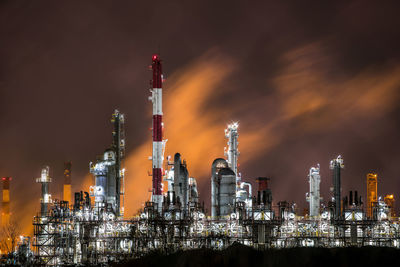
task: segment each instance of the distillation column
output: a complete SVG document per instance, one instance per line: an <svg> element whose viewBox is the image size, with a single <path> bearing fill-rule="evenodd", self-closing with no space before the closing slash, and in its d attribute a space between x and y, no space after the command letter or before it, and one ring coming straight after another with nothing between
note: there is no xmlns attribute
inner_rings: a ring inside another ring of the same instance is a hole
<svg viewBox="0 0 400 267"><path fill-rule="evenodd" d="M225 151L225 155L229 159L227 159L229 166L236 175L236 179L238 183L239 180L238 169L237 165L239 153L238 148L238 126L239 126L237 122L231 124L229 124L227 128L226 130L225 128L225 135L228 140L227 144L228 146L227 150Z"/></svg>
<svg viewBox="0 0 400 267"><path fill-rule="evenodd" d="M2 180L2 188L3 186L2 193L2 226L3 226L7 225L10 221L10 185L11 177L3 177Z"/></svg>
<svg viewBox="0 0 400 267"><path fill-rule="evenodd" d="M113 138L112 144L112 148L115 153L115 187L116 207L115 211L117 216L123 216L124 210L124 185L125 187L124 178L124 171L121 167L121 161L124 155L125 148L124 129L123 124L124 126L124 115L117 110L113 113L111 121L113 124L113 130L112 134ZM122 208L121 205L121 194L123 198L122 201Z"/></svg>
<svg viewBox="0 0 400 267"><path fill-rule="evenodd" d="M63 200L68 202L69 204L73 203L71 201L71 169L72 165L71 162L65 162L64 165L64 176L63 195Z"/></svg>
<svg viewBox="0 0 400 267"><path fill-rule="evenodd" d="M48 211L48 207L51 202L51 196L49 193L49 183L51 182L51 178L49 176L49 167L47 166L42 169L40 178L36 178L36 182L42 184L41 203L41 216L44 217L46 216Z"/></svg>
<svg viewBox="0 0 400 267"><path fill-rule="evenodd" d="M319 216L320 200L320 168L319 163L317 167L311 167L309 171L309 183L310 187L309 194L307 198L309 202L309 215L310 217L314 217Z"/></svg>
<svg viewBox="0 0 400 267"><path fill-rule="evenodd" d="M338 220L341 216L341 169L344 168L343 158L339 155L336 159L331 160L330 165L330 169L334 170L333 171L333 190L334 210L334 218Z"/></svg>
<svg viewBox="0 0 400 267"><path fill-rule="evenodd" d="M366 179L367 177L367 217L372 218L373 214L372 209L374 204L377 203L378 200L377 195L377 174L375 173L368 173Z"/></svg>
<svg viewBox="0 0 400 267"><path fill-rule="evenodd" d="M189 198L189 176L187 168L186 163L185 161L182 161L180 153L176 153L174 157L174 190L176 198L179 199L184 210L187 210Z"/></svg>
<svg viewBox="0 0 400 267"><path fill-rule="evenodd" d="M95 186L91 186L90 189L91 195L95 197L95 205L97 212L104 208L111 206L114 213L117 217L123 216L124 208L124 198L122 198L122 206L121 203L121 195L124 196L124 170L121 166L121 161L124 155L125 146L123 124L124 126L124 115L117 110L115 110L112 116L111 122L113 123L112 142L111 148L106 149L103 155L103 159L98 159L95 164L91 163L89 164L90 172L94 174L95 178Z"/></svg>
<svg viewBox="0 0 400 267"><path fill-rule="evenodd" d="M163 138L162 129L163 124L162 121L162 67L159 55L156 54L152 56L152 66L153 76L152 85L153 83L152 96L148 98L152 101L153 105L153 116L152 120L153 132L153 140L152 163L152 201L158 204L158 209L161 209L162 205L163 198L162 193L162 177L163 155L163 148L164 144L162 138Z"/></svg>

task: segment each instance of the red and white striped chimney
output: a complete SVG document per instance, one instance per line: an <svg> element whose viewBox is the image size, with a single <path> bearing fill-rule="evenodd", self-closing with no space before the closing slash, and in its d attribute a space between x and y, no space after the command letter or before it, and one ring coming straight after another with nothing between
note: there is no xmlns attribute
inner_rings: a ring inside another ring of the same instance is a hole
<svg viewBox="0 0 400 267"><path fill-rule="evenodd" d="M152 201L158 204L158 208L160 209L162 204L163 199L162 194L162 177L163 155L162 114L162 67L159 55L155 54L152 56L153 86L151 100L153 104L153 140L152 163Z"/></svg>

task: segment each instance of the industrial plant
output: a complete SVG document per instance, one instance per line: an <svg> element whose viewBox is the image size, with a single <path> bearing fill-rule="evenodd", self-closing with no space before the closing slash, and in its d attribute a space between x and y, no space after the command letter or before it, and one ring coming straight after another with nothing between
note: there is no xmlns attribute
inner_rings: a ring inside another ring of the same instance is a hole
<svg viewBox="0 0 400 267"><path fill-rule="evenodd" d="M400 221L394 217L394 195L388 195L383 199L378 196L378 176L375 172L366 174L367 195L363 198L356 190L345 194L341 187L342 173L345 166L344 158L340 155L328 162L312 166L308 172L309 192L304 192L309 205L306 214L298 212L295 203L286 201L273 202L273 192L269 185L270 177L254 177L256 188L248 181L243 181L238 168L239 154L239 123L230 123L223 134L227 140L224 157L216 158L210 166L209 186L211 194L211 207L206 209L199 194L196 179L189 174L188 165L181 154L177 153L171 158L165 156L166 142L163 135L162 87L163 83L162 64L159 55L152 55L152 86L150 99L153 108L152 125L152 185L151 198L145 201L143 209L132 218L124 214L125 198L125 179L124 158L125 152L124 115L116 109L111 120L113 126L111 146L95 161L88 165L95 182L90 188L71 194L71 162L65 162L63 200L52 199L49 185L52 181L48 167L44 167L36 181L41 187L40 212L33 219L34 237L24 243L24 253L35 263L48 266L77 265L104 265L141 257L155 250L166 253L199 248L223 249L238 243L261 250L270 248L321 247L329 248L344 247L378 246L400 248ZM10 178L6 177L2 179L3 187L3 220L9 220L9 190ZM319 186L322 179L331 180L332 192L323 202ZM320 168L331 168L331 177L321 177ZM142 179L150 179L144 174Z"/></svg>

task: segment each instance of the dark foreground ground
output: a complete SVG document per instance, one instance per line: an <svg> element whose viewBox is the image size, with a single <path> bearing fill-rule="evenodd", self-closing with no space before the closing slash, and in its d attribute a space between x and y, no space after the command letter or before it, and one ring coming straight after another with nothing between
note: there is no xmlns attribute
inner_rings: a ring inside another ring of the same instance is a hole
<svg viewBox="0 0 400 267"><path fill-rule="evenodd" d="M377 267L384 266L400 266L400 250L389 248L370 247L360 248L339 248L335 249L315 248L270 249L264 251L260 251L241 245L234 245L222 251L217 251L206 249L200 249L188 251L183 251L168 255L163 255L160 253L153 253L142 258L128 262L124 264L114 265L118 266L163 266L161 267L174 266L180 267L187 266L201 266L212 267L216 266L220 267L227 266L277 266L281 267L292 266L350 266L354 267L359 266L373 266Z"/></svg>

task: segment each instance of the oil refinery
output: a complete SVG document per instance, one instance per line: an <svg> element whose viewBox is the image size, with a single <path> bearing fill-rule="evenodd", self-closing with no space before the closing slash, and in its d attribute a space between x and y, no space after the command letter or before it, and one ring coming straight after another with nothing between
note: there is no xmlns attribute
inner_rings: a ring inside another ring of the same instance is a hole
<svg viewBox="0 0 400 267"><path fill-rule="evenodd" d="M366 174L366 194L365 199L356 191L350 191L348 195L342 192L342 179L345 161L340 155L328 162L311 167L308 174L309 192L304 192L309 205L307 214L300 214L293 202L286 201L274 202L269 177L256 177L257 188L253 188L251 182L243 180L238 169L239 154L239 124L235 122L228 125L224 133L228 147L220 149L226 157L214 159L210 167L209 186L211 194L209 214L204 206L194 177L190 176L187 163L179 152L171 158L165 156L166 141L163 136L163 109L162 105L163 85L162 63L158 54L152 56L152 87L149 99L152 103L152 164L151 175L152 183L151 198L146 201L143 209L132 218L124 214L125 200L125 179L124 158L125 152L124 115L117 110L112 115L113 132L111 146L105 150L101 158L89 164L90 173L94 176L95 184L71 196L71 162L65 162L63 200L52 199L49 185L52 181L48 166L44 167L36 180L41 186L40 213L33 218L34 238L22 243L26 251L34 262L46 266L77 265L104 265L141 257L155 250L167 253L198 248L223 249L238 243L258 249L304 247L323 247L327 248L373 246L400 248L400 222L394 215L394 195L388 195L383 199L378 196L378 176L375 172ZM9 220L9 191L10 178L4 177L3 185L3 220ZM320 190L321 180L331 181L333 194L324 197L329 201L323 202ZM320 168L331 168L331 178L321 177ZM150 179L144 174L142 179Z"/></svg>

